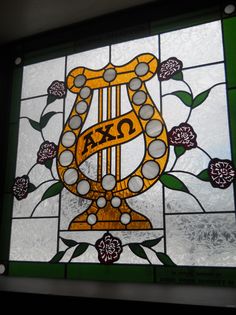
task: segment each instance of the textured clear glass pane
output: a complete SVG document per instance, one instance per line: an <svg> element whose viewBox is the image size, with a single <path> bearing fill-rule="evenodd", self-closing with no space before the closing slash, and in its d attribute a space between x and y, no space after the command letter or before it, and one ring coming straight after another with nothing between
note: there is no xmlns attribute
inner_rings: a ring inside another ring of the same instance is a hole
<svg viewBox="0 0 236 315"><path fill-rule="evenodd" d="M161 104L160 95L160 83L156 76L153 77L153 78L149 80L145 83L147 88L147 90L151 97L157 109L160 111L160 102Z"/></svg>
<svg viewBox="0 0 236 315"><path fill-rule="evenodd" d="M179 58L183 63L184 67L186 67L221 61L223 60L223 51L222 40L221 23L219 20L214 22L208 23L179 30L162 34L161 37L161 60L163 61L173 56Z"/></svg>
<svg viewBox="0 0 236 315"><path fill-rule="evenodd" d="M90 157L80 165L80 170L89 178L95 180L97 180L97 158L98 160L97 154L94 154Z"/></svg>
<svg viewBox="0 0 236 315"><path fill-rule="evenodd" d="M57 113L50 119L46 126L43 130L44 136L46 140L50 142L55 142L53 143L58 144L62 129L63 116L62 113Z"/></svg>
<svg viewBox="0 0 236 315"><path fill-rule="evenodd" d="M65 110L64 108L65 118L64 116L65 122L66 122L70 114L72 108L75 102L76 98L76 94L71 93L68 89L67 94L65 100Z"/></svg>
<svg viewBox="0 0 236 315"><path fill-rule="evenodd" d="M217 189L213 188L209 182L204 182L193 176L188 174L181 173L177 173L173 172L172 174L182 180L189 190L200 202L206 212L217 211L234 211L234 196L233 187L229 187L226 189ZM191 196L183 192L175 191L166 189L165 199L167 208L167 212L175 213L180 212L203 212L202 208L200 207L198 202Z"/></svg>
<svg viewBox="0 0 236 315"><path fill-rule="evenodd" d="M235 214L202 214L198 215L194 215L175 215L167 216L166 220L167 232L167 252L175 263L179 265L200 266L236 266L236 231Z"/></svg>
<svg viewBox="0 0 236 315"><path fill-rule="evenodd" d="M10 256L10 260L29 261L44 261L46 262L50 260L56 252L57 248L57 230L58 226L57 219L50 219L14 219L12 222L11 245Z"/></svg>
<svg viewBox="0 0 236 315"><path fill-rule="evenodd" d="M112 147L111 150L111 174L115 175L116 173L116 147Z"/></svg>
<svg viewBox="0 0 236 315"><path fill-rule="evenodd" d="M90 105L90 109L88 113L88 115L86 119L84 124L83 125L81 132L83 132L89 128L90 127L98 123L98 105L97 107L98 101L98 91L95 90L93 94L92 101Z"/></svg>
<svg viewBox="0 0 236 315"><path fill-rule="evenodd" d="M47 97L37 97L39 98L26 100L21 102L21 106L20 117L28 117L36 121L39 121L42 111L46 104Z"/></svg>
<svg viewBox="0 0 236 315"><path fill-rule="evenodd" d="M154 228L163 228L163 201L162 190L162 186L158 181L158 183L149 189L145 192L135 197L131 198L128 199L128 203L131 207L131 208L140 213L145 215L146 216L151 220L153 227Z"/></svg>
<svg viewBox="0 0 236 315"><path fill-rule="evenodd" d="M116 87L112 87L111 90L111 118L115 118L116 116Z"/></svg>
<svg viewBox="0 0 236 315"><path fill-rule="evenodd" d="M144 144L144 140L143 135L141 135L136 138L132 140L133 141L121 145L121 178L124 178L130 174L135 170L142 160L144 156L144 151L145 149Z"/></svg>
<svg viewBox="0 0 236 315"><path fill-rule="evenodd" d="M62 114L55 114L50 120L42 131L42 135L38 130L36 130L32 127L29 120L25 118L20 120L18 147L16 175L21 176L25 174L29 171L30 167L37 161L37 154L39 151L41 145L45 140L57 144L60 136L62 125ZM37 182L44 179L48 179L47 174L49 171L45 166L39 172L35 174L35 179ZM42 137L43 134L44 140ZM47 111L44 112L47 113Z"/></svg>
<svg viewBox="0 0 236 315"><path fill-rule="evenodd" d="M221 84L214 87L213 86L219 83L224 83L225 79L223 65L212 66L194 69L184 71L184 76L192 88L195 96L202 92L207 90L212 87L208 96L204 103L197 108L193 110L188 123L192 126L197 135L197 142L200 147L204 149L213 157L226 158L231 159L230 144L228 125L228 117L225 84ZM173 127L178 125L186 119L189 113L189 108L182 103L181 100L173 95L169 95L163 98L163 114L169 130ZM195 149L188 152L177 161L176 169L191 171L195 163L199 164L199 159L194 158L194 154L199 154L196 149ZM175 80L170 89L171 93L174 90L179 90L179 83L174 88ZM173 107L175 107L179 115L173 115ZM207 157L202 155L202 159L210 161ZM195 82L200 82L198 86ZM191 154L192 159L189 158Z"/></svg>
<svg viewBox="0 0 236 315"><path fill-rule="evenodd" d="M228 120L227 103L225 85L218 85L212 89L206 101L200 106L194 110L188 123L192 125L197 135L197 143L204 149L213 157L226 158L231 159L230 144L228 125ZM194 70L195 74L194 77L201 81L210 80L206 88L205 87L198 91L198 93L207 89L217 83L225 82L223 65L207 67L206 68L204 73L204 70L200 71ZM193 79L186 77L192 86Z"/></svg>
<svg viewBox="0 0 236 315"><path fill-rule="evenodd" d="M132 108L128 97L127 90L126 86L122 85L121 88L121 115L122 115L130 111L131 109L132 111Z"/></svg>
<svg viewBox="0 0 236 315"><path fill-rule="evenodd" d="M43 141L39 132L31 127L31 126L28 120L24 119L22 119L20 125L19 132L18 149L17 160L16 175L19 176L26 174L29 170L32 165L36 162L37 158L37 153L41 144ZM42 180L45 176L47 172L46 168L41 170L43 171L38 175L40 176L39 180Z"/></svg>
<svg viewBox="0 0 236 315"><path fill-rule="evenodd" d="M65 57L61 57L63 58L54 59L34 64L30 65L24 67L23 75L22 92L21 97L26 98L40 95L47 94L47 90L51 83L55 80L64 81L65 73Z"/></svg>
<svg viewBox="0 0 236 315"><path fill-rule="evenodd" d="M79 67L85 67L91 69L97 69L95 70L102 68L108 63L109 57L109 47L107 46L108 47L104 47L82 52L68 56L67 61L67 74L73 69Z"/></svg>
<svg viewBox="0 0 236 315"><path fill-rule="evenodd" d="M50 179L50 181L45 183L41 185L34 180L34 173L30 178L30 182L39 187L35 191L31 193L24 199L19 201L15 198L14 200L13 217L29 217L33 214L33 217L45 217L58 216L59 206L59 197L57 196L47 199L43 201L35 208L40 201L42 196L45 192L54 182ZM35 174L40 174L40 170L42 170L43 166L38 166L35 170ZM48 180L44 179L38 179L38 182L43 182ZM33 211L35 207L34 214Z"/></svg>
<svg viewBox="0 0 236 315"><path fill-rule="evenodd" d="M61 199L61 212L60 229L63 230L68 230L70 222L74 219L73 218L87 209L91 203L91 201L80 197L78 197L71 193L67 190L63 188Z"/></svg>
<svg viewBox="0 0 236 315"><path fill-rule="evenodd" d="M129 41L122 43L116 44L111 46L111 62L115 65L122 65L128 62L135 57L140 54L145 53L150 53L158 57L158 36L156 35L157 36L152 36L140 39Z"/></svg>

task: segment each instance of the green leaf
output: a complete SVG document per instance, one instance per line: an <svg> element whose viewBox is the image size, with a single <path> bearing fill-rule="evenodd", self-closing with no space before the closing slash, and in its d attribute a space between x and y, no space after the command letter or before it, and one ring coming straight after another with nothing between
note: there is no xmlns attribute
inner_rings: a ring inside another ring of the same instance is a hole
<svg viewBox="0 0 236 315"><path fill-rule="evenodd" d="M147 256L145 252L141 246L139 244L135 243L132 243L128 245L132 252L137 256L144 259L147 259Z"/></svg>
<svg viewBox="0 0 236 315"><path fill-rule="evenodd" d="M35 130L40 131L41 131L41 128L39 123L31 119L29 119L29 121L31 125Z"/></svg>
<svg viewBox="0 0 236 315"><path fill-rule="evenodd" d="M170 94L177 96L186 106L191 107L193 99L192 100L192 95L189 93L185 91L175 91L177 92L173 92Z"/></svg>
<svg viewBox="0 0 236 315"><path fill-rule="evenodd" d="M60 181L56 183L55 183L48 188L43 195L41 201L45 200L46 199L54 196L60 193L62 190L64 186L62 182Z"/></svg>
<svg viewBox="0 0 236 315"><path fill-rule="evenodd" d="M177 73L173 76L172 75L172 79L177 80L183 80L183 75L182 71Z"/></svg>
<svg viewBox="0 0 236 315"><path fill-rule="evenodd" d="M40 120L40 126L42 130L47 124L51 117L55 115L57 113L53 111L54 112L49 112L42 116Z"/></svg>
<svg viewBox="0 0 236 315"><path fill-rule="evenodd" d="M168 188L174 190L182 191L188 193L189 193L189 191L188 189L182 181L176 177L176 176L164 173L161 177L160 180L163 185Z"/></svg>
<svg viewBox="0 0 236 315"><path fill-rule="evenodd" d="M48 93L47 101L47 105L48 105L56 100L58 98L56 96L49 94Z"/></svg>
<svg viewBox="0 0 236 315"><path fill-rule="evenodd" d="M37 187L33 184L31 183L29 183L28 189L28 193L30 193L34 191L34 189L35 191Z"/></svg>
<svg viewBox="0 0 236 315"><path fill-rule="evenodd" d="M208 96L211 89L211 88L199 94L195 97L193 101L192 108L195 108L202 104L206 99Z"/></svg>
<svg viewBox="0 0 236 315"><path fill-rule="evenodd" d="M64 255L65 252L63 251L61 251L57 253L49 262L51 263L55 263L59 262Z"/></svg>
<svg viewBox="0 0 236 315"><path fill-rule="evenodd" d="M185 150L184 146L175 146L174 149L175 154L177 158L178 158L185 153L186 149Z"/></svg>
<svg viewBox="0 0 236 315"><path fill-rule="evenodd" d="M158 258L163 264L163 265L168 266L175 266L176 264L172 261L170 257L164 253L158 252L157 251L156 255Z"/></svg>
<svg viewBox="0 0 236 315"><path fill-rule="evenodd" d="M49 159L43 164L47 167L45 168L51 169L53 161L52 159Z"/></svg>
<svg viewBox="0 0 236 315"><path fill-rule="evenodd" d="M65 238L60 237L64 244L69 247L72 247L78 244L76 241L68 239L63 239Z"/></svg>
<svg viewBox="0 0 236 315"><path fill-rule="evenodd" d="M202 171L197 175L197 179L198 178L203 181L208 181L206 182L210 181L210 177L208 171L208 169L206 169Z"/></svg>
<svg viewBox="0 0 236 315"><path fill-rule="evenodd" d="M144 241L140 244L144 246L146 247L149 247L150 248L156 245L162 240L163 236L155 239Z"/></svg>
<svg viewBox="0 0 236 315"><path fill-rule="evenodd" d="M87 243L80 243L76 248L73 254L71 259L77 257L81 255L86 251L89 246L89 244Z"/></svg>

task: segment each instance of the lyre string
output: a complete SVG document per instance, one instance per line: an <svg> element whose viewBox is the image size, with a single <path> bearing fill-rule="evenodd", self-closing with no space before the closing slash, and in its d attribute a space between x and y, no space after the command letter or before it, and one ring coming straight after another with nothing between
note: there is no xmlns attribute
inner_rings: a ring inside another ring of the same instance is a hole
<svg viewBox="0 0 236 315"><path fill-rule="evenodd" d="M112 87L107 87L107 120L110 120L112 117L111 113L112 107L112 99L111 95L112 91ZM108 147L107 150L107 156L106 154L107 158L107 174L111 174L111 147Z"/></svg>
<svg viewBox="0 0 236 315"><path fill-rule="evenodd" d="M98 113L98 121L100 124L103 120L103 89L99 89L99 93L98 100L99 104ZM101 182L102 176L102 151L101 149L98 153L98 182Z"/></svg>
<svg viewBox="0 0 236 315"><path fill-rule="evenodd" d="M116 154L116 172L116 179L117 181L120 180L120 171L121 153L121 146L119 145L117 145L115 150ZM121 112L121 108L120 107L121 105L120 100L121 102L120 97L121 87L122 86L118 85L116 87L116 117L119 117Z"/></svg>

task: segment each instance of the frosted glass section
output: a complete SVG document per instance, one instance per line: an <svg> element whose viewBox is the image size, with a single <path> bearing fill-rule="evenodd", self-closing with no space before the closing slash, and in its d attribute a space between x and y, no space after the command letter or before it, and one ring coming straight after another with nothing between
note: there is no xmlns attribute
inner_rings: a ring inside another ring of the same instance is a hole
<svg viewBox="0 0 236 315"><path fill-rule="evenodd" d="M172 95L169 95L162 98L162 109L163 117L164 119L168 130L171 130L172 127L177 126L181 123L186 120L189 113L189 108L182 103L180 99ZM183 91L185 90L184 88ZM175 110L172 109L174 108ZM177 112L178 114L175 113Z"/></svg>
<svg viewBox="0 0 236 315"><path fill-rule="evenodd" d="M89 128L89 127L93 126L98 123L98 91L96 90L93 92L92 101L90 105L89 111L84 124L83 125L81 132L83 132Z"/></svg>
<svg viewBox="0 0 236 315"><path fill-rule="evenodd" d="M147 216L151 222L153 226L153 228L163 228L163 209L162 186L159 181L158 183L153 186L145 192L135 197L129 198L127 201L131 208L136 211Z"/></svg>
<svg viewBox="0 0 236 315"><path fill-rule="evenodd" d="M144 152L145 148L144 145L144 140L143 133L136 138L134 139L133 140L121 145L121 178L124 178L130 174L138 167L142 160L144 156Z"/></svg>
<svg viewBox="0 0 236 315"><path fill-rule="evenodd" d="M39 121L42 111L46 104L47 97L37 97L39 98L26 100L21 102L21 106L20 117L25 117L25 116L36 121Z"/></svg>
<svg viewBox="0 0 236 315"><path fill-rule="evenodd" d="M40 121L40 118L43 110L47 103L47 96L43 97L38 97L33 99L25 100L21 102L21 106L20 117L27 117L38 122ZM44 115L48 112L55 111L53 112L58 112L63 111L63 100L56 100L52 103L47 106L43 114Z"/></svg>
<svg viewBox="0 0 236 315"><path fill-rule="evenodd" d="M105 149L103 150L102 151L102 176L105 176L107 173L107 150Z"/></svg>
<svg viewBox="0 0 236 315"><path fill-rule="evenodd" d="M212 89L208 97L204 103L200 106L194 110L189 121L190 125L194 126L194 129L197 134L197 141L202 148L206 150L213 157L218 157L224 159L226 158L231 160L230 142L229 135L228 124L227 103L225 85L219 85ZM220 82L224 81L224 77L223 77ZM199 78L201 81L201 77L199 73ZM205 69L207 70L211 71L211 69Z"/></svg>
<svg viewBox="0 0 236 315"><path fill-rule="evenodd" d="M222 83L226 81L225 76L225 72L224 65L225 64L221 63L216 65L204 66L186 70L183 71L185 81L190 85L193 92L194 97L195 96L204 91L210 88L214 85L220 83ZM210 93L215 93L214 87L213 89ZM225 87L225 85L221 85L221 87ZM172 82L176 82L177 81L171 80ZM203 106L202 104L199 108Z"/></svg>
<svg viewBox="0 0 236 315"><path fill-rule="evenodd" d="M202 170L207 168L209 163L209 157L199 149L195 148L185 152L177 161L175 165L174 170L180 170L193 173L193 174L198 175ZM172 147L171 149L170 156L173 156L172 157L171 161L169 158L168 164L166 168L169 171L174 163L175 159L174 149Z"/></svg>
<svg viewBox="0 0 236 315"><path fill-rule="evenodd" d="M63 114L61 113L57 113L50 119L46 126L43 130L44 136L46 140L50 142L55 142L53 143L58 144L60 136L62 131L63 119Z"/></svg>
<svg viewBox="0 0 236 315"><path fill-rule="evenodd" d="M29 261L43 261L47 262L55 255L57 248L57 228L58 226L57 219L14 219L12 222L11 245L10 256L10 260Z"/></svg>
<svg viewBox="0 0 236 315"><path fill-rule="evenodd" d="M74 104L76 99L76 94L74 94L69 91L67 91L67 94L65 100L65 116L64 120L65 119L64 123L66 122L68 118Z"/></svg>
<svg viewBox="0 0 236 315"><path fill-rule="evenodd" d="M179 215L167 216L166 220L167 236L167 252L175 263L179 265L208 266L236 266L236 229L235 214L204 214L196 215Z"/></svg>
<svg viewBox="0 0 236 315"><path fill-rule="evenodd" d="M78 215L90 207L91 201L80 197L78 197L71 193L67 190L63 189L61 196L61 212L60 229L63 230L68 230L69 225L72 220Z"/></svg>
<svg viewBox="0 0 236 315"><path fill-rule="evenodd" d="M64 81L65 73L65 57L61 57L63 58L54 59L34 64L24 67L23 74L22 92L21 97L26 98L40 95L47 94L47 90L51 83L55 80Z"/></svg>
<svg viewBox="0 0 236 315"><path fill-rule="evenodd" d="M161 104L160 95L160 84L159 79L158 81L156 74L152 79L145 82L147 89L147 90L155 105L158 110L160 111L160 102Z"/></svg>
<svg viewBox="0 0 236 315"><path fill-rule="evenodd" d="M21 176L27 174L31 166L35 164L37 160L37 153L39 150L40 146L44 141L39 131L33 129L28 120L29 119L21 119L20 124L19 132L18 149L17 160L16 175ZM51 141L57 144L60 136L62 123L62 115L58 114L51 118L51 120L43 130L43 134L47 141ZM48 179L49 171L45 166L39 165L36 167L41 167L40 172L38 172L34 175L30 173L34 184Z"/></svg>
<svg viewBox="0 0 236 315"><path fill-rule="evenodd" d="M171 190L167 188L165 188L165 205L166 213L188 213L203 212L201 208L194 198L190 195L180 191Z"/></svg>
<svg viewBox="0 0 236 315"><path fill-rule="evenodd" d="M90 157L80 165L80 170L89 178L93 180L97 180L97 161L98 157L97 154L94 154Z"/></svg>
<svg viewBox="0 0 236 315"><path fill-rule="evenodd" d="M67 61L67 74L73 69L79 67L84 67L97 70L98 69L102 68L108 64L109 62L109 47L107 46L108 47L104 47L82 52L68 56Z"/></svg>
<svg viewBox="0 0 236 315"><path fill-rule="evenodd" d="M15 198L14 199L13 217L30 217L33 211L34 207L38 204L41 199L43 194L55 181L51 181L42 185L33 192L29 194L28 194L27 198L19 201ZM57 196L54 197L49 199L47 199L40 203L36 209L35 210L33 216L36 217L46 216L44 217L58 216L59 203L58 205L59 197ZM33 177L30 177L30 181L37 186L40 185L31 179ZM37 174L40 174L39 168L38 167ZM46 179L42 180L40 181L42 182L46 180Z"/></svg>
<svg viewBox="0 0 236 315"><path fill-rule="evenodd" d="M111 90L111 100L112 98L111 107L111 116L112 118L116 118L116 87L112 87Z"/></svg>
<svg viewBox="0 0 236 315"><path fill-rule="evenodd" d="M233 186L231 186L226 189L217 189L213 188L209 182L204 182L193 176L188 174L181 173L177 173L173 172L172 174L182 180L192 194L199 200L206 212L215 211L234 211L234 197ZM197 211L201 212L203 211L199 206L195 199L191 196L188 198L186 193L182 192L176 192L165 188L166 194L166 202L171 212L192 212ZM192 197L192 204L189 202Z"/></svg>
<svg viewBox="0 0 236 315"><path fill-rule="evenodd" d="M214 22L208 23L179 30L162 34L160 35L161 39L161 60L163 61L169 58L174 56L183 62L184 67L194 66L209 63L215 62L223 60L223 48L222 44L221 21L216 21Z"/></svg>
<svg viewBox="0 0 236 315"><path fill-rule="evenodd" d="M129 99L128 96L127 90L126 86L122 85L121 88L121 115L122 115L130 111L131 110L132 110L131 104Z"/></svg>
<svg viewBox="0 0 236 315"><path fill-rule="evenodd" d="M111 148L111 175L112 173L115 177L116 173L116 148L115 146Z"/></svg>
<svg viewBox="0 0 236 315"><path fill-rule="evenodd" d="M156 35L140 39L129 41L122 43L116 44L111 46L111 62L115 65L121 65L127 63L132 59L138 55L144 53L150 53L158 57L158 36Z"/></svg>
<svg viewBox="0 0 236 315"><path fill-rule="evenodd" d="M16 174L19 176L26 174L29 170L30 167L36 162L37 158L37 153L41 144L43 141L39 132L32 128L28 120L24 119L22 119L20 124L19 133L18 148L17 161ZM46 167L43 171L42 177L43 176L45 176L46 172L47 172Z"/></svg>

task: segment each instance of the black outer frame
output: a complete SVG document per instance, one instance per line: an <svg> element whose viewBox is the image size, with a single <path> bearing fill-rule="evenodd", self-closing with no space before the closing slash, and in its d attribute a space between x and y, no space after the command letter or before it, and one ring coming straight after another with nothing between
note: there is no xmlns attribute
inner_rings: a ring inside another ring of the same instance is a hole
<svg viewBox="0 0 236 315"><path fill-rule="evenodd" d="M11 88L13 80L13 72L17 72L18 77L20 82L20 75L21 67L27 64L61 56L62 55L90 49L150 35L154 34L156 29L163 30L173 29L173 23L177 29L180 25L177 21L183 18L187 15L190 20L203 21L206 15L208 20L220 18L223 8L229 1L213 1L204 1L199 11L199 1L191 2L184 6L184 2L171 4L160 1L151 4L119 12L101 17L75 25L37 35L32 37L3 46L0 51L0 83L0 103L1 107L0 124L1 131L0 144L2 148L0 158L0 170L3 175L6 171L9 129L10 110L14 111L16 109L11 108ZM7 188L4 183L4 176L0 176L0 191L1 195L0 202L0 244L3 239L6 245L4 249L0 250L0 262L7 265L8 257L8 252L10 237L5 234L6 229L7 230L5 218L3 212L3 195L9 194L9 185ZM23 59L23 63L18 66L14 66L14 59L19 56ZM215 281L215 285L230 285L229 282L224 283ZM167 282L176 282L173 278L168 278ZM155 274L158 270L154 270L154 277L153 282L157 281ZM7 219L11 218L11 213L8 213ZM171 26L165 26L168 20ZM10 230L10 223L8 227Z"/></svg>

